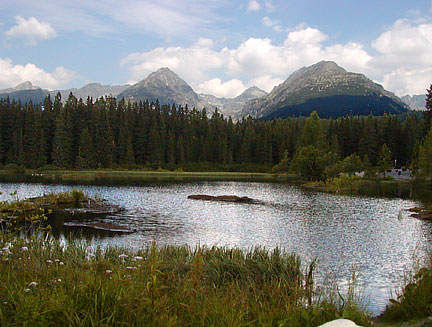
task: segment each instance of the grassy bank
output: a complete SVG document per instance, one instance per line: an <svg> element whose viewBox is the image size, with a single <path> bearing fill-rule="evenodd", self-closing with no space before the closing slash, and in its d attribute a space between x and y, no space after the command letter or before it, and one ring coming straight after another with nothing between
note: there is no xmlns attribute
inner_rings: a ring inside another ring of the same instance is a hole
<svg viewBox="0 0 432 327"><path fill-rule="evenodd" d="M200 247L193 249L183 246L174 246L158 248L154 245L135 252L119 248L95 249L81 242L71 241L66 246L53 239L25 241L17 239L9 243L2 242L0 269L0 326L109 326L113 325L134 326L315 326L338 317L346 317L362 324L368 324L368 317L351 301L342 301L319 291L314 284L314 263L302 268L298 256L283 253L278 250L270 251L260 248L252 249L246 253L236 248Z"/></svg>
<svg viewBox="0 0 432 327"><path fill-rule="evenodd" d="M4 170L0 170L0 177L4 181L25 181L60 182L91 183L123 183L168 182L208 181L241 181L264 182L273 182L294 181L299 179L296 175L281 175L266 173L244 172L196 172L174 171L167 171L163 170L155 171L123 170L58 170L44 171L40 172L36 171L26 170L25 173L19 174Z"/></svg>

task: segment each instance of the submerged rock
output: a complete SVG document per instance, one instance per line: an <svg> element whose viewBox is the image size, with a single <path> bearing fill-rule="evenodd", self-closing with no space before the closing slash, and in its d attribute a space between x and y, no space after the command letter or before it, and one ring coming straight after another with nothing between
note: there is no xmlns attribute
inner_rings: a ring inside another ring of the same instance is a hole
<svg viewBox="0 0 432 327"><path fill-rule="evenodd" d="M211 195L190 195L189 194L188 199L200 200L215 201L230 202L251 203L256 203L259 202L251 198L245 196L241 197L233 195L209 196Z"/></svg>
<svg viewBox="0 0 432 327"><path fill-rule="evenodd" d="M357 325L352 321L347 319L339 319L331 321L317 327L361 327Z"/></svg>

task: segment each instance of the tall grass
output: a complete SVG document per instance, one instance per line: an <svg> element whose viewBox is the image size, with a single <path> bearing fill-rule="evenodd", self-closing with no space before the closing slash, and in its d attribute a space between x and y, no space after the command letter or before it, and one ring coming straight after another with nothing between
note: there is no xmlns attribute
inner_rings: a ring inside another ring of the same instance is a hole
<svg viewBox="0 0 432 327"><path fill-rule="evenodd" d="M158 247L154 244L137 251L116 247L94 248L82 241L69 241L63 244L53 238L24 240L16 238L9 241L5 239L1 240L0 267L0 326L7 326L245 326L316 326L327 321L344 316L364 325L368 323L368 317L359 310L347 311L347 305L320 293L314 283L315 262L303 267L298 256L285 253L277 249L271 251L258 247L245 252L237 248L172 246ZM349 307L357 308L353 301Z"/></svg>
<svg viewBox="0 0 432 327"><path fill-rule="evenodd" d="M396 321L406 321L416 319L426 318L432 315L432 259L427 266L419 269L410 279L402 289L395 294L395 298L391 299L382 315L380 316L380 320L389 322Z"/></svg>

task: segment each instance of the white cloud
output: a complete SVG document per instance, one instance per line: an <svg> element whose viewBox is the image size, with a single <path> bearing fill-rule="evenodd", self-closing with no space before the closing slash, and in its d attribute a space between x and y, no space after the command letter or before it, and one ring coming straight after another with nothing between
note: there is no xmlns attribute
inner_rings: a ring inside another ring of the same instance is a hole
<svg viewBox="0 0 432 327"><path fill-rule="evenodd" d="M42 87L42 88L55 89L70 82L76 75L75 73L63 67L59 66L51 73L46 72L42 69L33 64L29 63L25 65L14 65L10 59L4 59L0 58L0 71L2 72L0 75L0 89L13 87L26 81L31 81L34 85Z"/></svg>
<svg viewBox="0 0 432 327"><path fill-rule="evenodd" d="M265 5L268 11L275 11L276 9L275 5L273 4L271 0L266 0L265 3Z"/></svg>
<svg viewBox="0 0 432 327"><path fill-rule="evenodd" d="M236 48L223 48L219 50L214 49L214 42L209 39L200 39L192 46L187 48L177 47L157 48L147 52L130 54L121 61L121 65L130 69L132 80L140 80L161 67L167 67L171 69L198 91L226 96L236 94L246 85L251 86L255 85L268 91L283 81L295 70L303 66L310 65L324 59L334 60L348 68L357 71L367 65L370 57L360 44L350 42L344 45L340 44L328 47L323 47L323 43L328 37L317 29L306 27L287 33L286 41L279 45L275 45L269 38L249 38Z"/></svg>
<svg viewBox="0 0 432 327"><path fill-rule="evenodd" d="M89 35L116 37L122 32L131 31L142 34L150 33L165 37L181 36L201 33L204 31L211 32L215 30L214 26L223 19L216 10L225 4L227 0L178 0L174 1L164 0L157 1L153 0L122 0L120 4L112 0L100 0L96 1L80 0L69 1L65 0L50 0L38 1L16 0L0 0L0 11L7 11L13 8L22 15L35 16L39 19L48 20L60 31L80 31Z"/></svg>
<svg viewBox="0 0 432 327"><path fill-rule="evenodd" d="M248 2L248 6L247 11L258 11L262 8L261 7L260 3L256 0L251 0Z"/></svg>
<svg viewBox="0 0 432 327"><path fill-rule="evenodd" d="M50 39L56 37L56 32L49 23L45 22L39 22L35 17L31 17L27 20L20 16L16 16L16 21L17 25L14 26L4 33L11 38L24 38L28 40L30 45L36 45L37 41Z"/></svg>
<svg viewBox="0 0 432 327"><path fill-rule="evenodd" d="M248 86L256 86L263 90L267 91L265 92L270 92L274 87L279 85L279 84L283 83L284 79L280 78L275 78L270 75L264 75L259 77L251 79L248 83Z"/></svg>
<svg viewBox="0 0 432 327"><path fill-rule="evenodd" d="M332 60L349 71L361 73L381 83L387 89L399 95L410 94L422 94L432 81L432 37L432 24L410 22L406 20L400 20L371 43L377 54L372 55L366 51L363 44L351 41L344 44L327 44L329 40L328 36L318 29L302 25L288 33L282 44L275 44L270 38L249 38L236 47L217 49L212 39L200 39L191 47L176 47L158 48L147 52L130 54L122 60L122 65L129 69L134 80L139 80L161 67L166 66L174 71L199 91L225 96L239 93L243 86L257 86L268 91L285 80L293 72L301 67L310 65L322 60ZM273 26L274 20L263 18L263 23Z"/></svg>
<svg viewBox="0 0 432 327"><path fill-rule="evenodd" d="M238 79L233 79L226 82L222 82L222 80L218 78L214 78L199 84L197 92L202 93L211 94L220 97L232 98L237 96L241 94L246 88L242 81Z"/></svg>
<svg viewBox="0 0 432 327"><path fill-rule="evenodd" d="M392 72L385 74L383 78L382 83L387 89L391 90L395 93L400 96L408 94L425 94L427 89L432 82L432 68L428 68L417 70L409 70L405 68L401 68L390 71Z"/></svg>
<svg viewBox="0 0 432 327"><path fill-rule="evenodd" d="M432 60L432 23L421 23L417 24L405 19L396 21L394 25L387 31L381 34L376 40L372 42L372 46L377 50L378 54L371 60L370 65L371 70L375 75L374 77L381 80L384 87L394 91L397 95L412 94L423 94L426 88L432 80L432 70L431 66Z"/></svg>
<svg viewBox="0 0 432 327"><path fill-rule="evenodd" d="M280 22L277 20L273 20L271 19L267 16L266 16L262 19L263 25L270 27L271 27L277 32L283 32L283 28L280 26Z"/></svg>

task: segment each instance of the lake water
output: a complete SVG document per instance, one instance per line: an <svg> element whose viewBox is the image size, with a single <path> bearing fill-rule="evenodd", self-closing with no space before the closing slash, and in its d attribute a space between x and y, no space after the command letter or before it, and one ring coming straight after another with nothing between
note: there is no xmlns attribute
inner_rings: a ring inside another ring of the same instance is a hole
<svg viewBox="0 0 432 327"><path fill-rule="evenodd" d="M158 245L171 244L234 246L246 249L256 246L263 246L270 249L276 247L299 254L304 262L317 258L320 279L328 278L339 283L343 289L354 271L358 272L368 309L376 315L384 309L392 290L400 286L405 272L413 268L415 261L423 258L432 245L432 223L411 218L406 209L421 205L414 200L394 198L357 197L323 193L307 190L291 185L272 183L235 182L196 182L192 183L159 183L136 186L90 186L13 183L0 183L0 200L11 200L9 193L16 191L19 198L38 196L45 193L67 191L77 187L92 196L96 195L124 208L123 212L102 219L101 221L112 223L132 229L133 233L121 235L98 233L92 241L104 246L110 244L137 248L147 245L155 240ZM186 199L191 194L225 195L230 194L249 197L262 201L262 204L222 203Z"/></svg>

